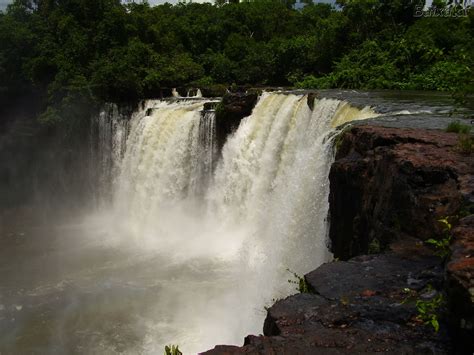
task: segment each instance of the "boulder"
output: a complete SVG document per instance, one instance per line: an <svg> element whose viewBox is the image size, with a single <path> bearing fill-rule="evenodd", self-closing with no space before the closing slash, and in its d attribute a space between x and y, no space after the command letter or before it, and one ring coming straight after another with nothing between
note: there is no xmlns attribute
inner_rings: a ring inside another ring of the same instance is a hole
<svg viewBox="0 0 474 355"><path fill-rule="evenodd" d="M416 301L430 290L430 297L435 297L439 291L431 291L432 285L441 285L443 271L440 260L432 257L407 258L402 255L389 254L352 259L347 262L336 262L325 264L316 270L306 275L306 279L316 294L298 294L279 301L269 308L264 327L264 335L246 337L243 347L227 346L219 346L203 354L212 355L243 354L345 354L382 352L392 354L448 354L452 350L444 322L440 319L441 329L437 332L429 325L419 321Z"/></svg>

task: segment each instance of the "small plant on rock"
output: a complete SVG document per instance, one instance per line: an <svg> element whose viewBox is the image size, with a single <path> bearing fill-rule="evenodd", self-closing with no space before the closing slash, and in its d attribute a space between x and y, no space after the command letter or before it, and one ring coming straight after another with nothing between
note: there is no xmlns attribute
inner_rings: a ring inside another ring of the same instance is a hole
<svg viewBox="0 0 474 355"><path fill-rule="evenodd" d="M471 134L465 133L467 134L459 134L458 143L458 148L461 153L469 155L474 152L474 138Z"/></svg>
<svg viewBox="0 0 474 355"><path fill-rule="evenodd" d="M435 294L428 299L422 299L419 297L423 297L423 294L421 295L415 290L408 288L404 288L403 292L406 296L406 297L401 304L414 304L416 308L417 314L415 318L416 323L421 323L427 325L431 325L436 332L438 332L440 327L439 322L439 317L440 309L444 303L444 299L443 295L434 290L432 286L428 284L424 291L424 295L429 294Z"/></svg>
<svg viewBox="0 0 474 355"><path fill-rule="evenodd" d="M178 346L176 345L171 345L169 346L165 346L165 350L164 355L183 355L181 351L180 351Z"/></svg>
<svg viewBox="0 0 474 355"><path fill-rule="evenodd" d="M454 121L450 123L449 123L446 129L446 132L466 134L470 132L471 128L469 125L464 124L459 121Z"/></svg>
<svg viewBox="0 0 474 355"><path fill-rule="evenodd" d="M301 276L294 272L289 269L286 270L291 273L294 277L296 279L292 280L288 280L289 283L297 285L296 290L300 292L301 293L312 293L311 288L311 287L307 282L303 275Z"/></svg>
<svg viewBox="0 0 474 355"><path fill-rule="evenodd" d="M463 154L470 154L474 152L474 137L471 133L471 126L464 124L459 121L453 121L447 126L446 131L449 132L458 133L458 144L457 146L459 151Z"/></svg>
<svg viewBox="0 0 474 355"><path fill-rule="evenodd" d="M377 254L381 252L381 248L379 240L377 238L373 238L368 247L368 253L371 254Z"/></svg>
<svg viewBox="0 0 474 355"><path fill-rule="evenodd" d="M425 324L428 324L432 326L437 333L439 330L438 311L444 302L444 297L440 294L432 299L428 300L419 300L416 302L416 306L418 314L417 319L421 321Z"/></svg>
<svg viewBox="0 0 474 355"><path fill-rule="evenodd" d="M431 245L435 247L436 251L435 254L444 259L449 256L450 250L449 248L452 238L451 232L452 226L446 217L442 219L438 220L443 226L444 231L446 235L441 239L433 239L433 238L426 240L426 243Z"/></svg>

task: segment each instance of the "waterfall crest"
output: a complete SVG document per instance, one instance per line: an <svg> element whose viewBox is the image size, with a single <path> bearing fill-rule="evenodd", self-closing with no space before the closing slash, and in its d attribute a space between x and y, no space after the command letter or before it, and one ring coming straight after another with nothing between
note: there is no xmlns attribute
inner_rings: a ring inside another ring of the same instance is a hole
<svg viewBox="0 0 474 355"><path fill-rule="evenodd" d="M167 285L160 294L155 316L166 323L166 331L160 333L153 327L154 341L159 343L154 350L169 342L179 343L186 352L202 351L218 343L239 343L247 333L260 333L265 313L261 310L273 300L291 294L293 286L287 282L289 268L300 274L308 272L331 258L327 245L327 224L329 184L329 170L334 158L332 139L341 123L377 116L370 108L356 109L346 102L333 99L315 100L313 111L309 108L306 95L263 93L251 115L243 119L238 128L225 143L219 161L215 138L217 121L213 111L203 111L203 100L146 101L133 115L127 127L128 136L117 133L121 154L113 154L114 165L120 167L114 171L114 205L119 217L117 227L144 250L155 255L166 255L167 262L157 263L156 267L164 279L159 282ZM167 273L184 280L177 285L166 280Z"/></svg>
<svg viewBox="0 0 474 355"><path fill-rule="evenodd" d="M264 259L263 265L279 265L283 270L289 267L301 273L306 273L330 258L326 245L329 184L328 177L333 158L333 146L331 140L336 131L334 127L343 123L377 116L369 107L360 110L351 106L347 102L331 99L323 99L315 101L313 112L308 105L306 96L263 93L251 116L244 119L236 133L229 138L223 149L222 159L217 168L214 184L210 193L215 211L221 220L235 226L245 222L253 229L251 234L259 236L257 240L253 240L253 249L248 251L249 255ZM264 252L271 247L271 253Z"/></svg>

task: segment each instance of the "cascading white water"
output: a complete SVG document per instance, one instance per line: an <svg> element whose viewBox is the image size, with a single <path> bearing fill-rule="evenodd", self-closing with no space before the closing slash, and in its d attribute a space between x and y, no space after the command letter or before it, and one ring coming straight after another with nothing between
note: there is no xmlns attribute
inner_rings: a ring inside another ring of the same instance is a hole
<svg viewBox="0 0 474 355"><path fill-rule="evenodd" d="M99 189L102 193L102 197L107 198L110 191L110 186L116 176L120 174L119 167L125 151L125 145L128 134L129 126L129 118L122 114L116 104L106 104L100 113L97 119L97 149L93 149L93 154L96 154L98 170L97 174Z"/></svg>
<svg viewBox="0 0 474 355"><path fill-rule="evenodd" d="M313 111L307 106L307 96L264 93L251 116L244 119L236 133L230 137L223 150L223 158L216 172L214 184L211 193L215 213L232 229L244 224L250 237L246 249L249 265L258 265L257 273L267 268L259 284L270 291L284 279L283 272L288 268L304 274L330 258L326 245L329 184L328 177L333 155L331 139L334 135L336 126L347 122L377 116L369 107L359 110L339 100L322 99L315 102Z"/></svg>
<svg viewBox="0 0 474 355"><path fill-rule="evenodd" d="M212 175L214 171L215 163L217 156L217 152L215 112L213 111L203 111L199 124L198 153L193 157L196 159L193 164L196 168L196 176L192 187L194 195L203 195L207 190L212 179Z"/></svg>
<svg viewBox="0 0 474 355"><path fill-rule="evenodd" d="M176 98L180 98L181 97L176 88L173 88L172 91L172 96Z"/></svg>
<svg viewBox="0 0 474 355"><path fill-rule="evenodd" d="M197 177L197 163L199 155L199 126L203 104L191 102L177 102L173 103L161 102L151 109L146 110L152 114L143 117L137 114L131 121L131 131L127 141L127 146L117 187L116 201L118 206L126 206L127 214L129 210L137 218L136 222L140 225L147 224L145 218L154 218L157 213L156 209L168 204L185 199L191 191Z"/></svg>
<svg viewBox="0 0 474 355"><path fill-rule="evenodd" d="M201 91L198 87L197 89L188 89L187 92L186 97L189 98L193 97L194 98L202 98L203 96ZM177 93L176 89L173 89L172 93L174 97L180 97L179 94L175 95L175 91Z"/></svg>
<svg viewBox="0 0 474 355"><path fill-rule="evenodd" d="M187 354L205 350L218 343L240 343L247 333L260 333L265 313L263 308L273 300L290 294L293 287L288 281L287 267L302 275L331 258L327 248L328 176L333 157L332 138L336 131L335 126L353 120L374 117L375 113L367 108L359 110L344 102L327 99L316 100L313 111L309 108L306 96L280 93L263 93L250 117L244 119L237 130L224 145L221 158L216 167L215 118L214 112L204 112L202 101L149 102L133 116L123 158L119 157L120 173L116 179L114 202L121 220L115 224L127 237L126 246L155 260L156 283L160 285L156 303L150 312L149 326L144 347L148 352L156 352L166 343L178 343Z"/></svg>

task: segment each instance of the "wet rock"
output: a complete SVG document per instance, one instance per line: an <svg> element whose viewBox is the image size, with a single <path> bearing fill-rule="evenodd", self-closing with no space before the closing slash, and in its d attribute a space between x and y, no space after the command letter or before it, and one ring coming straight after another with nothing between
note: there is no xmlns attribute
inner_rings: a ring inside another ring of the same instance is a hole
<svg viewBox="0 0 474 355"><path fill-rule="evenodd" d="M457 150L457 135L440 131L416 129L401 129L370 126L357 126L346 131L339 144L336 160L331 169L330 176L330 214L331 218L330 237L335 256L345 260L356 255L369 253L369 247L375 239L381 250L387 250L392 242L405 238L415 238L423 240L442 236L443 230L437 219L457 214L474 193L474 165L471 157L461 155Z"/></svg>
<svg viewBox="0 0 474 355"><path fill-rule="evenodd" d="M274 304L268 311L266 319L265 319L263 331L265 335L273 336L282 335L280 334L288 335L287 329L293 326L301 325L307 313L316 308L328 304L328 300L318 295L304 293L306 294L299 294L280 301Z"/></svg>
<svg viewBox="0 0 474 355"><path fill-rule="evenodd" d="M426 257L415 259L402 258L395 255L376 255L355 258L346 262L337 262L325 264L305 276L307 283L314 289L316 293L327 299L335 300L345 296L348 300L358 297L368 290L373 290L377 295L377 292L392 290L400 290L406 287L419 290L424 288L431 279L436 278L441 278L442 272L439 258L433 257ZM431 269L435 274L430 278L422 277L424 272Z"/></svg>
<svg viewBox="0 0 474 355"><path fill-rule="evenodd" d="M318 93L314 92L310 92L306 95L308 95L307 99L307 103L310 109L313 110L314 108L314 103L316 99L317 97L318 99Z"/></svg>
<svg viewBox="0 0 474 355"><path fill-rule="evenodd" d="M467 353L474 353L474 342L472 341L474 334L474 214L461 220L459 224L453 231L454 242L451 247L452 253L450 260L447 265L447 286L450 315L450 320L454 330L455 343L458 348L465 349Z"/></svg>
<svg viewBox="0 0 474 355"><path fill-rule="evenodd" d="M416 302L419 293L412 289L410 295L417 295L411 300L405 291L410 278L422 280L424 285L437 284L436 279L442 278L442 268L439 260L429 257L410 259L392 254L358 258L345 262L335 262L326 264L304 276L318 294L298 294L279 301L269 309L264 327L264 336L247 336L243 347L218 347L204 354L343 354L383 352L395 354L442 354L449 353L451 349L444 324L438 334L429 326L414 321L417 315ZM430 277L426 277L425 270L434 270Z"/></svg>
<svg viewBox="0 0 474 355"><path fill-rule="evenodd" d="M224 96L220 104L216 108L216 136L219 149L222 147L226 140L228 135L235 131L238 127L242 118L246 117L250 115L257 101L258 97L257 93L252 93L238 92L236 93L229 93Z"/></svg>
<svg viewBox="0 0 474 355"><path fill-rule="evenodd" d="M215 110L218 104L218 102L205 102L204 105L203 109L206 111L207 110Z"/></svg>
<svg viewBox="0 0 474 355"><path fill-rule="evenodd" d="M156 89L152 89L145 92L145 97L148 98L152 99L161 98L161 99L170 97L174 96L172 94L172 88L154 88Z"/></svg>
<svg viewBox="0 0 474 355"><path fill-rule="evenodd" d="M226 94L228 90L226 85L216 84L215 85L211 85L205 86L200 87L203 97L208 97L206 98L213 97L222 97Z"/></svg>

